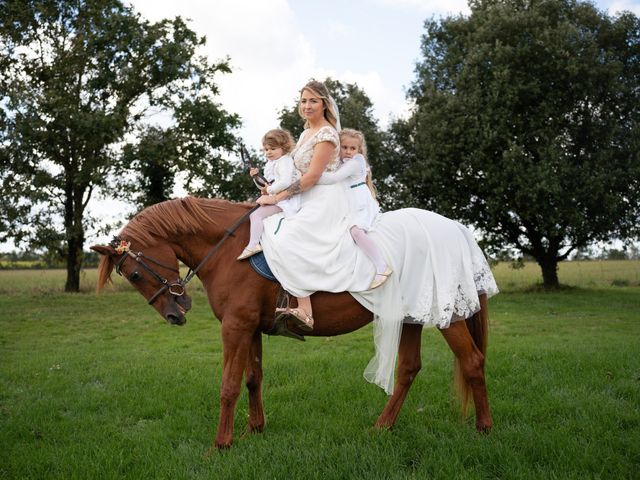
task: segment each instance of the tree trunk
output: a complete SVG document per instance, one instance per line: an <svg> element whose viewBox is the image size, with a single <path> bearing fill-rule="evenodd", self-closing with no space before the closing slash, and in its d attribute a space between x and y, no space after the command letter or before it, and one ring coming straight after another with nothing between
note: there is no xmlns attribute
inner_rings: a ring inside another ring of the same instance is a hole
<svg viewBox="0 0 640 480"><path fill-rule="evenodd" d="M544 288L551 289L555 289L559 287L558 275L557 271L558 265L558 261L554 254L554 256L543 258L538 258L537 261L541 268L542 272L543 280L543 284Z"/></svg>
<svg viewBox="0 0 640 480"><path fill-rule="evenodd" d="M68 239L67 264L67 277L65 287L65 292L78 292L80 287L80 274L82 259L82 253L83 243L81 239L73 238L74 237Z"/></svg>
<svg viewBox="0 0 640 480"><path fill-rule="evenodd" d="M83 257L84 235L84 229L82 221L84 206L82 201L84 189L80 186L74 186L69 184L66 192L68 197L65 200L65 225L67 244L67 277L65 285L65 292L79 292L80 286L80 275Z"/></svg>

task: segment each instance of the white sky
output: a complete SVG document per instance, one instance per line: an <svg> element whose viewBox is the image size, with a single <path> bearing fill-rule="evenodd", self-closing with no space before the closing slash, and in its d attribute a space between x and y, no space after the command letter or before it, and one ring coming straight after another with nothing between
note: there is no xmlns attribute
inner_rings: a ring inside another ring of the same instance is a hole
<svg viewBox="0 0 640 480"><path fill-rule="evenodd" d="M425 18L469 12L465 0L180 0L131 0L130 4L147 19L153 21L179 16L189 20L190 27L208 40L203 52L212 62L229 57L233 74L219 75L217 83L221 91L219 101L228 112L240 114L243 124L239 132L247 145L257 148L264 132L278 126L278 110L294 104L300 88L311 78L323 80L328 77L360 86L373 101L375 115L384 129L391 117L401 116L406 112L405 91L415 77L414 68L420 52L420 39ZM102 217L105 222L124 219L131 209L121 202L96 198L90 205L90 211ZM629 10L640 16L640 0L598 1L595 5L611 14L621 10ZM88 244L108 239L88 232ZM0 245L0 250L13 249L8 245Z"/></svg>
<svg viewBox="0 0 640 480"><path fill-rule="evenodd" d="M220 101L227 111L239 114L244 122L239 134L248 145L258 148L263 133L278 126L278 110L293 105L300 89L311 77L322 80L329 76L340 81L358 84L370 97L374 105L374 112L382 127L386 126L390 116L401 116L406 110L405 91L415 77L414 68L420 52L420 42L424 20L431 17L469 12L466 0L232 0L130 0L131 5L146 18L152 21L178 16L191 20L190 27L208 40L204 53L213 61L230 56L233 74L219 76L217 82L221 89ZM595 4L611 13L624 9L640 14L640 0L600 1Z"/></svg>

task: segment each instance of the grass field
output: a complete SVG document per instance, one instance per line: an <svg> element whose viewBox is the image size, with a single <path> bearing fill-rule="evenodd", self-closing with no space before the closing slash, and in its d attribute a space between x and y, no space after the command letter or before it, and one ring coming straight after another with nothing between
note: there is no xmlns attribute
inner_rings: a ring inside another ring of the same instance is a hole
<svg viewBox="0 0 640 480"><path fill-rule="evenodd" d="M621 262L618 269L607 270L618 262L573 262L561 265L560 280L574 287L551 293L535 291L540 271L528 265L521 271L498 265L495 274L503 292L490 301L492 327L486 371L495 428L489 436L475 434L472 417L461 423L451 396L452 357L440 335L431 328L423 336L423 369L413 386L394 430L381 432L370 429L387 399L382 391L363 380L362 373L373 351L371 327L340 338L311 338L304 343L277 337L264 337L266 432L243 436L248 413L246 392L242 394L235 417L236 437L233 449L206 455L216 428L222 356L219 323L214 320L200 288L191 289L195 304L184 327L169 327L139 296L121 283L104 295L60 293L64 272L0 271L0 478L5 479L166 479L286 479L489 478L512 479L640 479L640 294L638 262ZM90 290L96 273L88 270L83 281Z"/></svg>

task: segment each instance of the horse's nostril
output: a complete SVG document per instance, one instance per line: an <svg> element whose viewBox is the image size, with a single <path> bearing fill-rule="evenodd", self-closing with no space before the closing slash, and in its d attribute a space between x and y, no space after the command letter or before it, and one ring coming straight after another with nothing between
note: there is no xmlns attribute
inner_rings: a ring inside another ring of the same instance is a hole
<svg viewBox="0 0 640 480"><path fill-rule="evenodd" d="M173 325L182 325L187 321L184 317L173 314L167 314L166 318L169 323Z"/></svg>

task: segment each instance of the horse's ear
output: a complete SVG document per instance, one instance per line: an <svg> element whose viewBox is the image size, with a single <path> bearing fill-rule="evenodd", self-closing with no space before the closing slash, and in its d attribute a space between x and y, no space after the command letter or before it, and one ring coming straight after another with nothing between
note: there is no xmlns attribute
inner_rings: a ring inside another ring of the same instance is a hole
<svg viewBox="0 0 640 480"><path fill-rule="evenodd" d="M90 247L90 249L102 255L103 255L107 256L116 254L116 252L114 248L109 245L95 245Z"/></svg>

